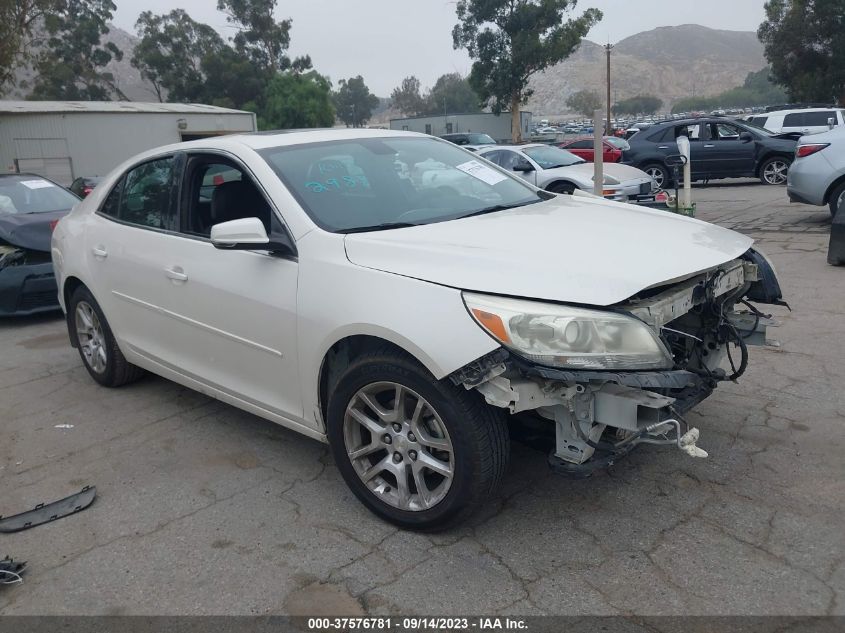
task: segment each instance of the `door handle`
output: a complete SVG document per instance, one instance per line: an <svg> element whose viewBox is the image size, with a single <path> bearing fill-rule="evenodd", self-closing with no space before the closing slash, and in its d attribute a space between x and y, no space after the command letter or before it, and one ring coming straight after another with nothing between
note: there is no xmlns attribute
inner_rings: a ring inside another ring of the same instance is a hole
<svg viewBox="0 0 845 633"><path fill-rule="evenodd" d="M706 144L702 147L707 148L713 148L716 146L712 144Z"/></svg>
<svg viewBox="0 0 845 633"><path fill-rule="evenodd" d="M92 253L94 257L101 260L106 258L108 255L107 251L104 246L99 245L92 248Z"/></svg>
<svg viewBox="0 0 845 633"><path fill-rule="evenodd" d="M174 281L181 282L186 282L188 279L188 275L184 273L181 267L175 266L177 267L169 268L165 269L165 275L170 279Z"/></svg>
<svg viewBox="0 0 845 633"><path fill-rule="evenodd" d="M658 146L658 149L668 149L670 148L666 145L662 145Z"/></svg>

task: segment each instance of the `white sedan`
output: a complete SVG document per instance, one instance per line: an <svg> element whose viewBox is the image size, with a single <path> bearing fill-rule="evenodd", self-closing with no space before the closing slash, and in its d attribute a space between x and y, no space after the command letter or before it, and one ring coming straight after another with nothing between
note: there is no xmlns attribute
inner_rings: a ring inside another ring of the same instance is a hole
<svg viewBox="0 0 845 633"><path fill-rule="evenodd" d="M781 296L769 264L744 235L688 218L609 202L588 195L558 196L544 191L450 143L419 134L372 130L331 130L219 137L163 147L133 158L116 169L56 227L51 252L70 337L91 377L105 387L118 387L150 371L330 445L341 474L362 502L381 517L410 528L439 528L461 519L496 489L508 464L510 416L519 412L548 434L551 464L557 471L579 475L614 461L641 443L671 444L696 457L703 454L681 416L723 381L737 378L748 364L747 343L760 338L766 319L739 317L733 307L743 298L775 303ZM721 359L733 348L735 365L726 371Z"/></svg>
<svg viewBox="0 0 845 633"><path fill-rule="evenodd" d="M527 144L521 145L486 147L479 150L478 154L504 168L515 172L531 184L551 192L571 194L575 189L592 193L594 189L594 165L567 150L546 144ZM653 200L658 187L653 178L643 171L632 166L615 163L605 163L602 190L603 198L621 202L635 202L641 199Z"/></svg>

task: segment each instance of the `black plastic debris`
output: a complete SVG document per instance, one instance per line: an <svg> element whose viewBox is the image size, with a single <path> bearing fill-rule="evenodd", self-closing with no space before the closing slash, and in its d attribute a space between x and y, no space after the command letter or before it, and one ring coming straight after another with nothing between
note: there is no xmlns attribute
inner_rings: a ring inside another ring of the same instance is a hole
<svg viewBox="0 0 845 633"><path fill-rule="evenodd" d="M80 492L60 500L47 504L39 504L29 511L6 517L0 516L0 532L9 533L21 531L74 514L87 508L93 503L96 495L96 486L85 486Z"/></svg>

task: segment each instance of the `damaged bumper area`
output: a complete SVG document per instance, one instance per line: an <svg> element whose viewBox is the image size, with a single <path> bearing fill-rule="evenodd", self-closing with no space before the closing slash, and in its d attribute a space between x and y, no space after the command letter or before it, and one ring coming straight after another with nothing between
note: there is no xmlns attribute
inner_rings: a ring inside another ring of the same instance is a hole
<svg viewBox="0 0 845 633"><path fill-rule="evenodd" d="M647 290L607 310L635 317L654 332L671 356L673 367L662 370L623 371L552 367L537 363L513 350L501 348L451 374L452 383L477 390L491 406L503 408L521 420L529 419L535 427L554 430L554 448L548 462L556 471L581 477L610 464L643 443L673 446L693 457L706 457L708 453L698 446L699 430L687 426L683 414L710 395L721 381L736 381L748 367L748 345L766 344L766 328L777 324L748 301L783 304L774 272L766 259L752 250L742 257L695 276Z"/></svg>
<svg viewBox="0 0 845 633"><path fill-rule="evenodd" d="M58 310L57 286L53 267L49 253L17 247L0 242L0 316L25 315Z"/></svg>

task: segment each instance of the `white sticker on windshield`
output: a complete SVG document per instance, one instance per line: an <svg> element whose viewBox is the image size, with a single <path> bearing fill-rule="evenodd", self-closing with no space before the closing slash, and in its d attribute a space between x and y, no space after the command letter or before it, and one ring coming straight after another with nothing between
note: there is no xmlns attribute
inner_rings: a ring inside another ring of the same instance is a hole
<svg viewBox="0 0 845 633"><path fill-rule="evenodd" d="M44 180L27 180L25 181L21 181L20 185L21 184L31 189L37 189L53 187L56 185L48 181Z"/></svg>
<svg viewBox="0 0 845 633"><path fill-rule="evenodd" d="M456 166L457 169L462 171L490 185L494 185L507 179L505 175L475 160L472 160Z"/></svg>

